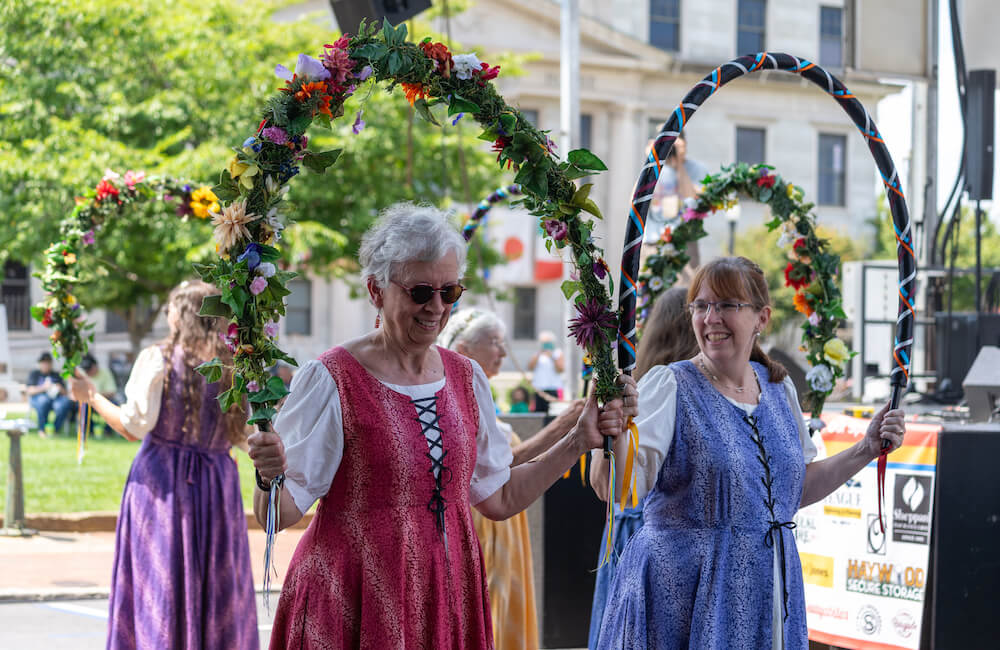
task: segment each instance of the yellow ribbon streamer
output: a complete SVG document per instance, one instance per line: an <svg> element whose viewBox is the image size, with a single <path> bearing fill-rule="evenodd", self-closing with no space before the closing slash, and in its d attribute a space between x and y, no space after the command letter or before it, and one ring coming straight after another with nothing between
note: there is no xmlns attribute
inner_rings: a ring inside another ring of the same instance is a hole
<svg viewBox="0 0 1000 650"><path fill-rule="evenodd" d="M631 505L633 508L637 506L637 499L636 478L633 473L633 465L635 457L637 453L638 441L638 431L637 427L630 416L627 426L629 438L629 442L623 484L623 488L619 505L624 511L627 497L631 493Z"/></svg>
<svg viewBox="0 0 1000 650"><path fill-rule="evenodd" d="M586 487L586 471L587 453L580 456L579 462L580 476L582 486Z"/></svg>

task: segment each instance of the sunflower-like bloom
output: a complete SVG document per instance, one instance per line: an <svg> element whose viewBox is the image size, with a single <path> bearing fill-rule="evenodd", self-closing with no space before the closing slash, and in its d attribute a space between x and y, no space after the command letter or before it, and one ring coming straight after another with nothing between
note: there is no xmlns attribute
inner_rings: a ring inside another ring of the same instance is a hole
<svg viewBox="0 0 1000 650"><path fill-rule="evenodd" d="M250 234L245 225L255 220L257 216L252 214L246 215L246 203L244 199L223 207L221 213L212 213L212 223L214 227L214 237L221 253L227 253L240 239L250 239Z"/></svg>
<svg viewBox="0 0 1000 650"><path fill-rule="evenodd" d="M197 218L204 219L208 217L210 213L217 212L219 209L218 198L207 185L194 190L191 194L189 205L193 213Z"/></svg>

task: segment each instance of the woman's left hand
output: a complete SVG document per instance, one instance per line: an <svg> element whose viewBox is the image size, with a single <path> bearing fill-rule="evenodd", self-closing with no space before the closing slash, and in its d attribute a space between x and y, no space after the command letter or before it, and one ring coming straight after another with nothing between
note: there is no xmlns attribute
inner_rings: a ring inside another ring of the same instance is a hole
<svg viewBox="0 0 1000 650"><path fill-rule="evenodd" d="M890 452L902 446L905 430L904 413L902 409L895 409L889 410L888 402L873 418L867 430L864 442L870 455L875 458L881 453L882 441L886 440L891 443Z"/></svg>
<svg viewBox="0 0 1000 650"><path fill-rule="evenodd" d="M625 424L622 399L617 398L599 408L596 398L592 392L587 400L576 426L574 433L587 449L602 447L605 437L616 437L621 434Z"/></svg>
<svg viewBox="0 0 1000 650"><path fill-rule="evenodd" d="M95 385L90 379L84 376L77 370L69 379L70 394L73 400L80 403L89 403L95 392Z"/></svg>

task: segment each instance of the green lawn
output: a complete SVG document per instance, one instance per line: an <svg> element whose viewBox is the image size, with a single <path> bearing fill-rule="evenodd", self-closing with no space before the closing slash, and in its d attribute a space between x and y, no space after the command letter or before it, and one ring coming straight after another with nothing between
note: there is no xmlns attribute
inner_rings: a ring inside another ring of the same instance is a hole
<svg viewBox="0 0 1000 650"><path fill-rule="evenodd" d="M21 438L21 443L26 513L78 512L87 511L118 511L125 481L133 458L141 443L131 443L116 435L108 438L97 437L90 440L82 465L76 462L76 438L62 437L40 438L35 432ZM235 451L245 508L251 512L254 481L252 463L243 452ZM9 448L8 437L0 432L0 462L5 478L0 484L0 508L5 501Z"/></svg>

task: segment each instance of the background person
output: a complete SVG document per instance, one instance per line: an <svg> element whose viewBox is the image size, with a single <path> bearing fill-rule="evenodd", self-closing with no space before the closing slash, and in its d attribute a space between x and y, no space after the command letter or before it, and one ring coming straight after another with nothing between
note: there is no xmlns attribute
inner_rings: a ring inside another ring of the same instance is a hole
<svg viewBox="0 0 1000 650"><path fill-rule="evenodd" d="M474 511L472 516L483 554L492 617L494 646L498 650L520 650L538 648L538 628L534 591L530 536L527 515L523 511L503 521L493 521ZM493 312L476 309L465 309L451 316L447 326L439 339L440 344L473 360L480 366L488 379L497 376L506 353L504 324ZM550 448L570 431L583 411L584 400L576 400L550 423L527 441L522 443L509 424L497 420L497 427L506 434L513 450L512 467L528 462Z"/></svg>
<svg viewBox="0 0 1000 650"><path fill-rule="evenodd" d="M565 368L562 351L556 348L555 341L555 335L549 331L544 331L539 334L539 350L533 355L528 364L528 368L532 371L532 385L535 390L534 412L548 413L550 402L560 400L562 387L562 379L561 374Z"/></svg>
<svg viewBox="0 0 1000 650"><path fill-rule="evenodd" d="M39 431L44 434L48 420L50 412L54 412L54 432L61 432L75 405L67 395L67 391L63 378L53 368L53 358L49 352L42 352L38 359L38 367L30 372L26 384L25 392L29 397L30 406L37 414Z"/></svg>
<svg viewBox="0 0 1000 650"><path fill-rule="evenodd" d="M691 318L687 305L687 287L672 287L657 298L643 327L637 353L637 363L634 377L638 382L652 368L691 358L698 353L697 342L691 324ZM600 564L607 542L607 523L602 535L590 624L588 648L596 648L604 611L618 560L631 536L643 526L642 501L635 508L628 507L623 510L615 501L613 550L608 563ZM600 499L608 501L608 476L598 471L599 463L591 462L590 483ZM600 450L592 453L602 454Z"/></svg>
<svg viewBox="0 0 1000 650"><path fill-rule="evenodd" d="M486 580L469 506L494 520L503 520L527 508L587 450L602 445L603 435L618 435L624 422L623 400L612 400L601 413L592 399L568 434L532 462L515 466L508 438L498 427L488 380L478 364L434 344L448 322L452 307L463 291L460 281L465 268L466 242L443 213L429 206L398 204L387 209L363 237L359 260L370 299L379 312L381 326L324 353L295 374L290 395L274 422L275 433L256 433L250 437L250 454L261 479L253 501L258 521L265 521L270 480L284 471L286 482L279 501L281 527L296 523L318 498L321 505L296 550L284 580L272 632L271 648L358 647L489 648L493 646ZM635 400L634 387L626 383L625 401Z"/></svg>
<svg viewBox="0 0 1000 650"><path fill-rule="evenodd" d="M624 550L615 575L601 627L597 648L808 648L801 568L791 528L797 508L820 500L878 456L883 438L898 448L904 435L903 412L885 407L874 417L863 440L843 452L818 462L800 410L794 387L783 368L765 355L756 341L769 322L771 310L765 277L759 266L745 258L719 258L698 269L687 296L699 352L693 359L652 368L642 377L638 418L640 449L635 469L639 496L644 498L644 524ZM622 440L617 441L620 459L624 459Z"/></svg>
<svg viewBox="0 0 1000 650"><path fill-rule="evenodd" d="M229 453L232 445L245 445L245 411L237 407L223 414L215 397L230 385L231 377L210 385L193 368L216 357L231 364L231 356L221 339L223 321L198 316L204 297L218 293L214 286L198 281L181 283L169 296L167 318L170 331L166 339L143 350L137 358L125 389L126 403L119 408L100 393L91 379L78 375L70 380L74 398L91 404L113 429L129 440L143 440L126 480L117 527L111 591L107 648L112 650L158 648L228 648L247 650L260 648L246 524L236 465Z"/></svg>

